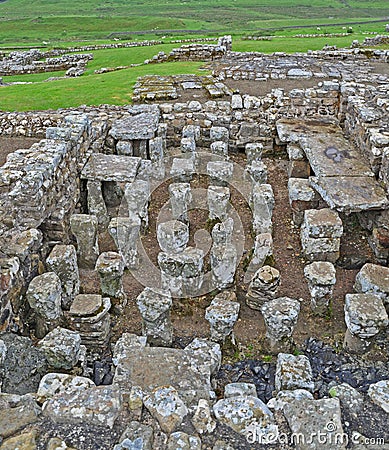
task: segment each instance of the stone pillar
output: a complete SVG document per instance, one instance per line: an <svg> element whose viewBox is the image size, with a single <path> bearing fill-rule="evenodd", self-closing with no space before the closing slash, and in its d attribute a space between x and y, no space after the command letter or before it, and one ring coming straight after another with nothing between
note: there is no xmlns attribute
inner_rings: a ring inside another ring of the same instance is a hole
<svg viewBox="0 0 389 450"><path fill-rule="evenodd" d="M271 262L274 262L273 249L273 241L271 233L263 233L257 235L255 239L252 258L248 267L245 275L244 282L246 283L251 281L256 271L262 267L262 266L271 264Z"/></svg>
<svg viewBox="0 0 389 450"><path fill-rule="evenodd" d="M77 262L77 256L75 248L73 245L55 245L46 260L46 267L52 272L56 273L60 279L63 292L62 299L62 309L69 310L71 304L76 295L79 293L80 284L79 273Z"/></svg>
<svg viewBox="0 0 389 450"><path fill-rule="evenodd" d="M171 183L169 187L170 202L172 214L173 219L188 223L188 207L192 199L191 188L189 183Z"/></svg>
<svg viewBox="0 0 389 450"><path fill-rule="evenodd" d="M61 281L57 275L53 272L48 272L34 278L30 283L26 293L27 300L35 315L35 333L38 338L43 338L47 333L55 328L59 325L63 315L61 307L62 299L62 290Z"/></svg>
<svg viewBox="0 0 389 450"><path fill-rule="evenodd" d="M187 125L183 127L182 133L182 137L185 138L192 138L197 142L200 138L200 126L191 125Z"/></svg>
<svg viewBox="0 0 389 450"><path fill-rule="evenodd" d="M99 349L103 346L107 345L110 334L110 316L109 311L111 307L111 302L109 298L104 298L100 295L92 294L78 294L74 300L70 309L69 314L70 328L79 333L81 337L81 343L90 349Z"/></svg>
<svg viewBox="0 0 389 450"><path fill-rule="evenodd" d="M200 249L188 247L181 253L172 253L160 252L158 256L158 262L161 272L161 280L162 288L168 290L172 296L180 297L185 296L191 297L197 295L202 286L203 280L203 264L204 252Z"/></svg>
<svg viewBox="0 0 389 450"><path fill-rule="evenodd" d="M333 289L336 282L336 271L334 265L329 262L314 262L308 265L304 269L304 275L308 282L308 286L311 297L311 308L314 313L320 315L325 315L328 311L333 292Z"/></svg>
<svg viewBox="0 0 389 450"><path fill-rule="evenodd" d="M337 212L330 209L327 208L318 210L306 210L304 213L304 218L301 230L301 240L303 252L306 257L309 261L315 261L320 260L335 263L339 257L340 243L340 239L343 233L343 229L342 222Z"/></svg>
<svg viewBox="0 0 389 450"><path fill-rule="evenodd" d="M224 245L228 243L231 243L233 231L234 223L233 219L229 216L227 219L214 225L211 232L212 238L214 245Z"/></svg>
<svg viewBox="0 0 389 450"><path fill-rule="evenodd" d="M115 252L105 252L101 253L96 263L95 269L99 274L101 286L101 292L103 296L107 296L113 299L117 299L121 301L121 307L125 307L126 303L126 296L123 287L122 280L124 269L124 263L121 255Z"/></svg>
<svg viewBox="0 0 389 450"><path fill-rule="evenodd" d="M210 263L212 275L212 281L216 289L224 289L233 285L237 266L237 251L235 246L230 243L223 245L213 245L211 249L210 258Z"/></svg>
<svg viewBox="0 0 389 450"><path fill-rule="evenodd" d="M155 346L170 346L173 339L173 333L170 315L170 309L172 305L172 300L170 295L168 295L164 292L151 289L146 287L137 298L136 302L142 318L142 332L147 338L148 343Z"/></svg>
<svg viewBox="0 0 389 450"><path fill-rule="evenodd" d="M292 339L292 335L294 328L297 323L298 317L300 310L300 304L298 300L293 299L286 297L281 297L269 301L263 304L261 308L266 327L266 338L269 348L272 353L277 354L280 352L289 352L293 344Z"/></svg>
<svg viewBox="0 0 389 450"><path fill-rule="evenodd" d="M212 142L221 141L228 143L229 137L229 132L228 128L224 127L212 126L210 129L210 139Z"/></svg>
<svg viewBox="0 0 389 450"><path fill-rule="evenodd" d="M123 259L125 267L132 269L137 269L139 265L139 256L137 246L140 237L141 219L137 214L130 212L129 217L117 217L112 219L108 227L108 230L116 245L118 251Z"/></svg>
<svg viewBox="0 0 389 450"><path fill-rule="evenodd" d="M228 160L228 143L221 141L216 141L211 143L210 148L212 154L216 156L220 159Z"/></svg>
<svg viewBox="0 0 389 450"><path fill-rule="evenodd" d="M165 252L170 253L178 253L182 252L185 248L188 242L189 238L189 227L181 221L176 220L172 220L162 223L160 223L157 228L157 239L161 249Z"/></svg>
<svg viewBox="0 0 389 450"><path fill-rule="evenodd" d="M252 197L253 226L254 234L268 233L272 234L272 216L275 202L272 188L270 184L262 184L256 183L253 188Z"/></svg>
<svg viewBox="0 0 389 450"><path fill-rule="evenodd" d="M278 270L271 266L265 265L259 269L254 275L252 280L249 285L246 299L246 303L250 308L260 310L263 304L275 298L280 282L280 274Z"/></svg>
<svg viewBox="0 0 389 450"><path fill-rule="evenodd" d="M148 181L142 180L136 180L131 183L127 183L125 189L125 196L128 206L129 214L134 214L138 215L141 220L141 227L142 231L147 230L148 226L148 206L150 194L150 185Z"/></svg>
<svg viewBox="0 0 389 450"><path fill-rule="evenodd" d="M245 146L245 150L247 161L247 166L251 165L254 161L261 161L262 157L263 149L263 145L260 143L247 143Z"/></svg>
<svg viewBox="0 0 389 450"><path fill-rule="evenodd" d="M389 305L389 267L385 267L377 264L366 263L357 274L355 279L354 290L359 293L373 293L379 296L383 301L384 305Z"/></svg>
<svg viewBox="0 0 389 450"><path fill-rule="evenodd" d="M232 178L233 174L233 163L225 161L212 161L207 163L207 173L210 178L210 184L217 186L222 186L226 187Z"/></svg>
<svg viewBox="0 0 389 450"><path fill-rule="evenodd" d="M245 171L245 178L251 181L253 185L258 184L266 184L267 182L268 175L267 166L261 161L253 161L251 164L246 166Z"/></svg>
<svg viewBox="0 0 389 450"><path fill-rule="evenodd" d="M81 214L76 214L71 216L70 221L71 230L77 241L77 246L78 264L80 268L94 269L96 261L99 255L98 238L98 221L96 216Z"/></svg>
<svg viewBox="0 0 389 450"><path fill-rule="evenodd" d="M102 190L102 185L101 181L97 181L87 180L87 191L88 213L91 215L96 216L99 226L99 230L105 230L109 222L109 217L105 201L103 197Z"/></svg>
<svg viewBox="0 0 389 450"><path fill-rule="evenodd" d="M173 158L172 166L171 167L170 174L176 182L190 182L192 179L195 172L195 166L194 159L190 158Z"/></svg>
<svg viewBox="0 0 389 450"><path fill-rule="evenodd" d="M230 197L230 191L228 187L214 186L209 186L207 192L207 199L209 211L209 219L213 220L216 219L225 220L227 216L227 211L229 203Z"/></svg>
<svg viewBox="0 0 389 450"><path fill-rule="evenodd" d="M156 137L149 140L149 149L150 159L152 163L152 174L155 178L159 179L163 178L165 174L164 157L164 152L165 142L162 137Z"/></svg>
<svg viewBox="0 0 389 450"><path fill-rule="evenodd" d="M213 299L209 307L206 308L205 319L210 323L211 331L211 340L223 344L229 335L234 342L233 332L233 328L238 318L240 308L240 304L236 301L236 297L235 293L229 292L222 292Z"/></svg>
<svg viewBox="0 0 389 450"><path fill-rule="evenodd" d="M388 315L386 311L381 298L374 294L346 294L345 303L345 320L347 327L344 343L344 348L352 353L364 353L368 351L372 343L373 338L384 328L389 325Z"/></svg>
<svg viewBox="0 0 389 450"><path fill-rule="evenodd" d="M293 221L296 226L301 226L304 218L304 211L311 209L317 209L319 202L319 194L311 187L308 179L300 178L289 178L288 183L289 201L292 211L293 217Z"/></svg>
<svg viewBox="0 0 389 450"><path fill-rule="evenodd" d="M189 154L189 155L191 159L195 159L196 153L196 142L194 138L192 137L183 137L181 140L181 152Z"/></svg>

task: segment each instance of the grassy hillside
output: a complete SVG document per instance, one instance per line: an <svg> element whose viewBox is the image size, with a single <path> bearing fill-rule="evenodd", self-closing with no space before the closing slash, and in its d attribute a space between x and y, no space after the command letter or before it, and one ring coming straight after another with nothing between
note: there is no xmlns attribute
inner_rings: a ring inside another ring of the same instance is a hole
<svg viewBox="0 0 389 450"><path fill-rule="evenodd" d="M166 30L193 30L207 33L224 31L233 32L252 31L260 29L270 29L294 26L317 25L367 21L389 17L389 8L387 0L234 0L106 0L86 0L82 2L71 0L6 0L0 3L0 43L13 42L38 42L51 40L98 39L106 38L113 32L144 32L156 34L159 30L166 34Z"/></svg>

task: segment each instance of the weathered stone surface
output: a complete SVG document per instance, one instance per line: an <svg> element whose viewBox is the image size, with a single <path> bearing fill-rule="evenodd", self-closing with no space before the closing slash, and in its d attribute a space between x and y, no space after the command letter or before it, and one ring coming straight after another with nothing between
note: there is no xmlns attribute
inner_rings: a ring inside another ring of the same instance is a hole
<svg viewBox="0 0 389 450"><path fill-rule="evenodd" d="M200 248L186 247L182 253L170 253L160 252L158 255L158 263L161 270L161 284L163 289L167 289L173 297L192 296L196 296L201 288L203 281L203 265L204 253Z"/></svg>
<svg viewBox="0 0 389 450"><path fill-rule="evenodd" d="M34 312L36 317L35 324L35 331L38 338L41 338L51 330L52 330L58 325L63 314L61 307L62 299L62 288L60 278L53 272L48 272L34 278L30 283L26 295L27 301Z"/></svg>
<svg viewBox="0 0 389 450"><path fill-rule="evenodd" d="M336 280L336 271L334 266L331 262L317 261L305 266L304 271L304 275L308 282L308 286L311 297L311 309L317 314L322 315L326 314L332 298L333 290Z"/></svg>
<svg viewBox="0 0 389 450"><path fill-rule="evenodd" d="M249 166L252 162L261 160L263 151L263 145L260 143L247 143L245 147L245 151L247 159L247 163Z"/></svg>
<svg viewBox="0 0 389 450"><path fill-rule="evenodd" d="M361 269L356 276L354 287L355 291L359 293L372 293L377 295L383 300L384 304L389 304L389 268L375 264L367 263Z"/></svg>
<svg viewBox="0 0 389 450"><path fill-rule="evenodd" d="M247 165L245 169L245 177L252 181L253 185L258 184L266 184L267 182L268 176L268 172L266 164L261 161L254 161L250 163L252 164Z"/></svg>
<svg viewBox="0 0 389 450"><path fill-rule="evenodd" d="M189 227L181 221L175 220L170 221L158 224L157 231L157 239L162 251L169 253L178 253L182 252L185 248L188 242L189 238Z"/></svg>
<svg viewBox="0 0 389 450"><path fill-rule="evenodd" d="M47 360L50 367L58 369L71 369L78 363L80 356L80 352L81 338L79 334L64 328L57 327L46 335L39 343L39 347L44 351Z"/></svg>
<svg viewBox="0 0 389 450"><path fill-rule="evenodd" d="M120 412L122 402L120 393L115 388L104 386L100 386L82 390L76 390L50 398L43 404L42 411L45 416L58 423L80 423L104 426L112 428L116 419Z"/></svg>
<svg viewBox="0 0 389 450"><path fill-rule="evenodd" d="M355 388L346 383L342 383L332 387L329 391L330 397L334 397L339 398L342 407L347 408L352 414L357 415L358 411L363 407L364 402L364 398L362 394L358 392Z"/></svg>
<svg viewBox="0 0 389 450"><path fill-rule="evenodd" d="M334 398L330 399L322 399L318 400L304 399L296 400L285 405L283 412L293 433L299 433L302 437L297 447L300 450L342 450L346 448L346 442L341 419L341 413L339 399Z"/></svg>
<svg viewBox="0 0 389 450"><path fill-rule="evenodd" d="M374 294L346 294L344 310L345 310L345 320L347 327L344 343L344 347L351 352L358 353L363 353L369 349L372 338L378 334L382 329L388 326L389 322L388 315L386 311L381 298Z"/></svg>
<svg viewBox="0 0 389 450"><path fill-rule="evenodd" d="M191 366L199 373L203 374L205 378L208 378L209 372L212 376L216 375L220 368L222 358L220 345L210 340L205 339L195 338L192 342L185 347L184 351L188 354L191 359Z"/></svg>
<svg viewBox="0 0 389 450"><path fill-rule="evenodd" d="M389 202L387 198L385 190L378 184L374 177L369 176L361 177L348 176L328 177L310 177L310 183L326 202L330 208L336 209L337 211L347 213L364 211L369 210L384 209L388 207Z"/></svg>
<svg viewBox="0 0 389 450"><path fill-rule="evenodd" d="M240 304L236 301L236 294L224 292L215 297L212 301L209 307L206 308L205 319L210 323L211 329L211 340L223 343L228 336L233 332L233 328L238 318L240 308Z"/></svg>
<svg viewBox="0 0 389 450"><path fill-rule="evenodd" d="M40 403L44 403L48 399L56 396L60 396L64 393L71 393L77 391L86 390L96 385L89 378L59 373L47 373L40 381L37 393L37 399Z"/></svg>
<svg viewBox="0 0 389 450"><path fill-rule="evenodd" d="M266 261L274 260L273 253L273 241L271 233L260 233L255 238L252 258L246 271L244 282L250 282L253 276L261 267L265 265Z"/></svg>
<svg viewBox="0 0 389 450"><path fill-rule="evenodd" d="M212 417L211 412L208 401L204 399L200 399L193 416L191 421L196 430L200 435L208 433L212 433L216 427L216 423Z"/></svg>
<svg viewBox="0 0 389 450"><path fill-rule="evenodd" d="M172 300L170 294L167 292L157 291L146 287L138 297L136 301L138 308L143 320L142 325L142 330L144 335L147 336L147 342L155 346L168 346L172 343L173 335L173 331L170 316L170 309L172 306Z"/></svg>
<svg viewBox="0 0 389 450"><path fill-rule="evenodd" d="M31 392L36 392L40 380L47 370L47 362L44 353L41 349L35 347L30 339L26 337L21 337L11 333L1 333L0 337L6 349L2 356L3 361L0 365L0 384L2 384L2 392L22 395Z"/></svg>
<svg viewBox="0 0 389 450"><path fill-rule="evenodd" d="M82 214L71 215L70 222L71 230L77 240L77 246L78 264L80 268L85 268L94 269L96 261L99 255L98 238L97 232L98 230L98 221L95 215L93 216Z"/></svg>
<svg viewBox="0 0 389 450"><path fill-rule="evenodd" d="M46 450L78 450L73 447L69 447L64 441L58 438L51 438L48 443L47 446Z"/></svg>
<svg viewBox="0 0 389 450"><path fill-rule="evenodd" d="M100 230L104 230L107 226L109 222L109 217L106 204L103 195L102 188L102 184L100 180L95 181L93 180L87 180L87 192L88 214L96 216L98 221Z"/></svg>
<svg viewBox="0 0 389 450"><path fill-rule="evenodd" d="M188 406L197 404L200 398L209 399L210 395L210 374L213 363L210 356L206 377L204 376L205 370L199 370L199 366L192 358L191 354L184 350L156 347L135 347L118 361L114 378L114 385L118 386L122 392L128 391L130 386L139 386L145 393L149 393L154 389L160 386L172 386L176 389L180 396ZM206 366L204 361L202 368Z"/></svg>
<svg viewBox="0 0 389 450"><path fill-rule="evenodd" d="M213 228L211 233L214 244L219 245L223 245L231 242L234 225L234 220L229 216L227 219L219 223L215 224Z"/></svg>
<svg viewBox="0 0 389 450"><path fill-rule="evenodd" d="M231 428L235 431L249 438L253 432L259 433L263 435L270 433L277 433L278 427L275 425L272 413L262 401L256 397L250 396L237 396L226 399L219 400L213 407L214 413L217 419Z"/></svg>
<svg viewBox="0 0 389 450"><path fill-rule="evenodd" d="M275 386L277 391L285 390L304 389L312 391L314 387L312 371L309 360L306 356L302 355L295 356L291 354L279 353L277 360L275 379Z"/></svg>
<svg viewBox="0 0 389 450"><path fill-rule="evenodd" d="M225 386L224 393L224 398L240 397L249 396L257 397L257 394L255 385L251 383L235 382L237 383L230 383Z"/></svg>
<svg viewBox="0 0 389 450"><path fill-rule="evenodd" d="M318 201L319 197L317 193L311 186L308 179L300 178L289 178L288 182L289 202L292 209L294 223L298 226L302 224L304 217L304 211L310 209L316 209L318 205Z"/></svg>
<svg viewBox="0 0 389 450"><path fill-rule="evenodd" d="M29 432L20 434L20 435L10 438L3 442L0 447L1 450L37 450L36 440L37 436L37 432L38 431L34 430Z"/></svg>
<svg viewBox="0 0 389 450"><path fill-rule="evenodd" d="M280 282L280 274L278 270L271 266L265 265L258 269L253 276L248 288L246 299L246 303L250 308L259 310L265 302L269 301L275 298Z"/></svg>
<svg viewBox="0 0 389 450"><path fill-rule="evenodd" d="M117 120L113 123L109 133L114 139L121 140L144 140L153 138L158 128L159 116L159 109L154 105L138 105L140 106L135 106L130 109L130 115L125 116L123 119Z"/></svg>
<svg viewBox="0 0 389 450"><path fill-rule="evenodd" d="M183 137L181 140L181 146L180 146L182 154L183 153L187 153L191 155L192 158L195 155L196 151L196 142L194 138L192 137Z"/></svg>
<svg viewBox="0 0 389 450"><path fill-rule="evenodd" d="M191 188L189 183L173 183L169 185L170 202L172 214L173 219L179 220L184 222L188 222L188 211L189 205L192 200Z"/></svg>
<svg viewBox="0 0 389 450"><path fill-rule="evenodd" d="M266 327L266 338L270 346L271 351L276 352L290 350L292 343L292 334L297 322L300 310L300 301L286 297L281 297L269 301L263 304L261 308Z"/></svg>
<svg viewBox="0 0 389 450"><path fill-rule="evenodd" d="M124 262L122 257L119 253L113 252L102 252L96 262L95 270L98 272L100 279L100 286L102 295L108 297L122 300L122 306L125 306L126 294L125 296L122 280L124 269Z"/></svg>
<svg viewBox="0 0 389 450"><path fill-rule="evenodd" d="M227 186L233 175L233 164L229 162L225 161L210 161L207 165L207 172L210 179L210 184L217 186Z"/></svg>
<svg viewBox="0 0 389 450"><path fill-rule="evenodd" d="M291 403L297 400L298 401L305 399L314 399L312 393L304 389L295 389L293 390L287 390L279 391L276 396L269 400L267 406L271 409L277 411L283 411L286 404Z"/></svg>
<svg viewBox="0 0 389 450"><path fill-rule="evenodd" d="M46 264L49 271L56 273L60 280L63 292L62 299L62 307L65 309L69 309L74 298L79 292L80 282L77 261L77 256L75 248L73 245L55 245L46 260Z"/></svg>
<svg viewBox="0 0 389 450"><path fill-rule="evenodd" d="M195 172L195 164L193 158L173 158L172 166L170 171L170 175L178 182L189 182L192 178Z"/></svg>
<svg viewBox="0 0 389 450"><path fill-rule="evenodd" d="M138 216L141 221L141 226L143 231L147 230L148 224L148 207L150 196L150 183L145 180L138 180L138 179L130 183L126 184L125 191L124 195L127 202L129 213L129 218L134 222L133 216Z"/></svg>
<svg viewBox="0 0 389 450"><path fill-rule="evenodd" d="M211 143L210 147L211 153L220 157L224 159L228 159L228 143L223 141L216 141Z"/></svg>
<svg viewBox="0 0 389 450"><path fill-rule="evenodd" d="M122 434L120 439L120 443L116 445L113 450L123 450L127 449L142 450L153 450L154 434L153 428L136 421L132 421Z"/></svg>
<svg viewBox="0 0 389 450"><path fill-rule="evenodd" d="M166 386L162 387L159 387L153 390L151 394L146 396L144 400L144 404L151 414L158 422L163 431L169 434L176 430L181 425L184 418L188 413L188 410L178 393L172 386Z"/></svg>
<svg viewBox="0 0 389 450"><path fill-rule="evenodd" d="M110 333L110 316L109 311L111 307L111 302L109 298L103 298L99 295L91 294L79 294L74 300L69 313L70 328L79 333L81 337L82 344L88 347L100 347L106 345L108 341Z"/></svg>
<svg viewBox="0 0 389 450"><path fill-rule="evenodd" d="M252 197L253 226L255 234L267 233L271 234L272 230L272 215L274 207L275 200L274 199L274 194L271 185L265 184L256 183L253 188Z"/></svg>
<svg viewBox="0 0 389 450"><path fill-rule="evenodd" d="M382 380L378 382L370 385L368 390L368 394L372 401L383 409L387 413L389 413L389 380Z"/></svg>
<svg viewBox="0 0 389 450"><path fill-rule="evenodd" d="M212 274L212 281L215 287L219 289L224 289L230 287L234 282L237 265L237 250L235 246L229 242L224 245L213 245L211 249L210 258L210 262Z"/></svg>
<svg viewBox="0 0 389 450"><path fill-rule="evenodd" d="M124 217L117 217L112 219L108 227L108 231L115 242L118 252L122 257L126 268L134 269L138 268L139 264L138 243L141 226L141 218L136 214L130 213L128 218Z"/></svg>
<svg viewBox="0 0 389 450"><path fill-rule="evenodd" d="M38 421L41 411L32 395L28 394L23 396L0 393L0 438L6 438L14 435L17 431L21 430L27 426Z"/></svg>
<svg viewBox="0 0 389 450"><path fill-rule="evenodd" d="M201 440L196 436L189 435L183 432L175 432L170 435L167 445L167 450L201 450Z"/></svg>
<svg viewBox="0 0 389 450"><path fill-rule="evenodd" d="M229 204L230 196L230 191L228 187L216 186L209 186L207 192L207 200L209 211L209 218L212 220L216 219L225 220L227 217L227 212Z"/></svg>
<svg viewBox="0 0 389 450"><path fill-rule="evenodd" d="M217 127L215 126L210 128L210 137L211 141L215 142L216 141L221 141L228 142L229 136L229 132L228 128L222 127Z"/></svg>
<svg viewBox="0 0 389 450"><path fill-rule="evenodd" d="M141 163L141 158L135 157L116 155L108 155L101 153L93 153L90 157L87 163L84 167L80 178L95 181L133 182L134 181Z"/></svg>

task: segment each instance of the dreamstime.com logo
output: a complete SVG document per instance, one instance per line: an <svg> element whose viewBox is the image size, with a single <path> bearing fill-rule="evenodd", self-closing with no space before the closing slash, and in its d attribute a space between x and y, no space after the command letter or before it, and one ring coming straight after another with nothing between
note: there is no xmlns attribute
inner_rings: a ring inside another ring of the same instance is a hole
<svg viewBox="0 0 389 450"><path fill-rule="evenodd" d="M342 431L337 431L337 425L333 422L328 422L323 430L313 431L309 433L295 432L289 434L281 432L265 432L259 427L252 425L246 428L246 439L248 443L252 444L256 443L266 445L285 444L294 446L299 445L321 444L327 447L333 445L335 449L338 446L346 446L350 443L355 444L372 445L381 446L385 444L385 438L370 438L362 436L358 433L353 433L351 437Z"/></svg>
<svg viewBox="0 0 389 450"><path fill-rule="evenodd" d="M243 218L239 204L252 205L252 199L253 180L245 168L229 159L227 162L232 170L232 176L225 179L231 193L236 201L235 208L230 198L227 209L227 216L233 220L233 228L231 239L219 253L218 257L221 262L219 273L224 271L223 263L231 254L231 245L235 248L237 268L244 255L245 241L244 221L248 220ZM208 152L197 152L195 158L188 158L194 165L193 181L190 185L190 194L191 200L188 206L188 212L199 211L208 211L207 196L207 188L214 183L209 173L209 163L225 161L216 155ZM137 249L139 264L135 269L130 269L132 276L145 287L164 290L168 287L163 284L160 267L152 259L141 235L137 242ZM162 163L153 163L146 167L145 174L142 179L149 181L149 199L160 190L165 190L173 183L181 182L171 172L171 168L175 164L174 157L166 157ZM196 230L193 236L193 247L202 251L204 255L210 254L213 242L210 229L205 222L202 227ZM201 275L201 282L196 292L191 292L191 297L203 296L218 288L218 283L220 279L215 282L214 274L208 265L203 267ZM160 224L173 220L171 200L169 199L159 208L156 223L151 231L156 232ZM126 197L124 197L117 216L125 217L128 213L128 206ZM268 219L271 223L271 212L267 208L266 198L260 206L263 216L268 215ZM185 289L173 291L170 292L174 298L187 297ZM206 182L201 185L197 183L201 176L206 176ZM175 277L175 283L180 281L180 274ZM186 157L182 154L178 159L182 160ZM218 175L223 178L222 172ZM124 235L122 241L126 240ZM231 269L227 267L226 272ZM180 264L172 262L178 266Z"/></svg>

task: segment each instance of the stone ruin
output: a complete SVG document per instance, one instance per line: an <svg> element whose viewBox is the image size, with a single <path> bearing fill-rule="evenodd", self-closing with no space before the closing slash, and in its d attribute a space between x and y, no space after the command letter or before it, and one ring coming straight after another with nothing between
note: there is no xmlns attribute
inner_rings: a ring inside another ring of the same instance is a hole
<svg viewBox="0 0 389 450"><path fill-rule="evenodd" d="M127 107L107 106L35 113L0 113L0 137L28 136L42 139L30 147L10 153L0 171L0 449L20 448L213 449L255 448L280 436L302 435L296 448L345 449L348 441L356 449L363 449L367 437L388 439L389 372L384 363L369 362L369 351L388 350L389 247L388 196L389 185L388 72L379 72L373 61L354 49L291 55L240 54L231 51L229 42L219 44L224 48L220 61L213 61L213 77L188 76L140 80L134 98L140 103ZM348 263L356 278L344 296L343 350L324 347L311 338L302 351L296 345L297 327L308 319L321 326L329 320L344 265L342 239L356 220L367 238L373 260ZM277 264L275 208L280 197L268 167L272 159L283 159L288 177L286 195L304 267L298 282L306 285L307 296L299 299L288 285L287 267ZM245 361L221 366L230 348L239 350L239 333L251 316L262 323L262 334L257 336L264 353L277 362ZM176 311L187 301L201 303L205 326L200 335L180 336ZM236 83L244 80L262 88L264 83L309 81L311 87L271 88L254 95L244 83L238 92ZM247 205L249 214L241 218L235 207L236 190ZM194 231L196 210L205 210L202 230ZM358 411L372 416L373 429L358 422ZM183 58L196 58L190 52L204 52L191 46L182 48ZM157 195L165 183L167 206L161 207ZM310 448L304 445L315 432L323 432L325 443L314 436ZM387 61L387 51L376 51L376 61ZM253 237L244 243L244 227ZM192 96L192 100L179 102L183 94Z"/></svg>

